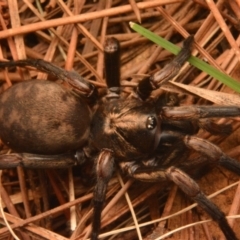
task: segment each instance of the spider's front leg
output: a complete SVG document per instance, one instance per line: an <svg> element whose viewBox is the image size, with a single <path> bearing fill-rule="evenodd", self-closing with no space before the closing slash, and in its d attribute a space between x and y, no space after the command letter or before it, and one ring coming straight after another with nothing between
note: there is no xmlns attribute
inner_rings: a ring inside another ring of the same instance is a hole
<svg viewBox="0 0 240 240"><path fill-rule="evenodd" d="M94 204L92 227L91 240L98 240L99 231L101 226L101 217L102 209L106 194L106 190L109 182L112 176L114 169L114 157L116 154L113 149L110 149L112 144L113 139L109 135L106 140L104 136L105 131L102 132L102 127L104 128L105 124L102 125L102 121L105 121L106 115L102 120L101 117L103 113L102 111L96 111L93 117L91 130L90 137L90 143L93 143L101 151L96 161L95 166L96 184L94 189L93 206ZM106 106L112 102L115 107L115 101L119 99L120 87L120 49L119 42L114 38L107 38L104 47L105 73L106 71L106 81L108 88L108 93L106 97ZM99 136L101 140L99 141L97 136ZM104 145L99 146L99 143Z"/></svg>
<svg viewBox="0 0 240 240"><path fill-rule="evenodd" d="M96 185L94 191L94 195L93 199L94 203L94 207L92 227L92 231L91 240L97 240L101 224L101 215L102 209L106 194L106 190L109 182L112 176L114 169L114 160L113 153L111 150L107 149L103 149L99 155L96 162L96 176L97 180Z"/></svg>
<svg viewBox="0 0 240 240"><path fill-rule="evenodd" d="M57 66L51 63L41 59L26 59L22 60L5 62L0 61L0 68L11 67L29 67L27 66L34 67L43 72L47 73L67 82L68 83L73 87L75 92L81 96L85 97L91 100L91 101L95 101L97 96L97 94L96 90L94 86L88 82L76 72L74 71L68 71Z"/></svg>
<svg viewBox="0 0 240 240"><path fill-rule="evenodd" d="M194 40L193 36L189 36L188 38L184 40L183 45L183 47L176 57L168 64L162 69L160 71L149 77L147 77L140 81L137 88L137 91L136 91L138 95L142 100L146 100L150 95L152 91L158 88L163 84L167 82L173 78L177 75L181 68L191 55L191 48Z"/></svg>

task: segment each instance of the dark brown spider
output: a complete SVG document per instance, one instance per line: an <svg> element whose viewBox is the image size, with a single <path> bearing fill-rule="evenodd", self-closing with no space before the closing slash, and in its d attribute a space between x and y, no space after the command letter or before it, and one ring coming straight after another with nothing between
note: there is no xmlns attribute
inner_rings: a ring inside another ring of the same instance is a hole
<svg viewBox="0 0 240 240"><path fill-rule="evenodd" d="M25 167L39 168L54 167L66 167L90 161L95 161L96 186L94 192L94 209L91 240L97 240L99 234L101 215L108 183L111 178L116 164L130 176L141 181L158 182L173 181L190 197L195 201L217 222L228 240L236 240L237 238L220 209L203 194L198 185L192 178L198 170L207 165L220 165L240 175L240 163L222 152L220 148L206 140L194 136L201 127L211 132L220 134L229 131L229 126L215 124L211 121L203 121L209 118L240 116L240 108L233 106L177 106L173 103L166 105L161 97L155 101L149 98L151 92L173 77L179 70L190 55L190 49L194 38L190 37L184 43L184 47L177 57L161 71L142 80L133 94L126 98L121 95L119 63L119 43L115 38L107 39L105 46L105 57L106 81L108 88L107 95L102 99L98 99L96 89L75 72L62 69L42 60L24 60L13 62L1 62L0 67L22 66L32 66L40 70L56 76L73 86L73 90L68 90L53 82L36 80L25 81L10 88L0 96L0 137L4 143L18 153L0 156L0 168L9 168L21 165ZM190 153L193 150L198 153L198 157L192 159Z"/></svg>

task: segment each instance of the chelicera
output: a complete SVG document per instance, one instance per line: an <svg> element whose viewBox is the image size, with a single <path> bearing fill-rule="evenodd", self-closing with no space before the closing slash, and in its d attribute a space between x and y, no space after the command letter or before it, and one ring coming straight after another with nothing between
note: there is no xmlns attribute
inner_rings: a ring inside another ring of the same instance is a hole
<svg viewBox="0 0 240 240"><path fill-rule="evenodd" d="M195 171L207 165L220 165L240 175L240 163L222 152L219 147L208 141L194 136L201 127L215 134L221 134L229 130L229 125L218 125L211 121L204 121L212 118L240 116L240 108L236 106L178 106L176 102L164 102L163 98L151 99L150 94L175 75L190 55L193 36L185 40L183 48L174 60L159 72L140 81L136 89L128 96L121 93L120 78L120 51L119 42L113 38L107 39L104 47L107 90L106 96L100 99L96 88L74 71L66 71L48 62L41 60L25 60L5 62L0 62L0 67L21 67L32 66L40 70L56 76L73 87L71 91L51 81L30 80L15 85L4 92L0 97L0 137L3 142L16 152L0 156L0 168L12 168L20 165L33 168L66 167L83 163L89 161L95 161L95 167L96 183L94 191L94 208L91 240L98 240L101 218L101 213L108 184L117 164L127 175L140 181L157 182L163 182L172 181L203 208L218 224L227 239L236 240L237 238L220 209L207 198L193 179ZM198 153L196 157L191 158L190 151Z"/></svg>

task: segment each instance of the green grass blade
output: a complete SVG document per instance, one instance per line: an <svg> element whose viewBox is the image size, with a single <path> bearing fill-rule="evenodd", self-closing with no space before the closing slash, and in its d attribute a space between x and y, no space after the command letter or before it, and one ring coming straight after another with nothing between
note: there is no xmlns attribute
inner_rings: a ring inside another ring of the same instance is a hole
<svg viewBox="0 0 240 240"><path fill-rule="evenodd" d="M228 75L224 73L223 73L214 67L210 65L196 57L191 56L188 61L194 66L203 71L207 73L211 76L229 87L235 91L239 93L240 93L240 84L239 82ZM163 38L135 23L131 22L130 21L130 26L132 29L145 37L158 45L159 45L168 51L176 55L179 53L180 49L179 47L175 45Z"/></svg>

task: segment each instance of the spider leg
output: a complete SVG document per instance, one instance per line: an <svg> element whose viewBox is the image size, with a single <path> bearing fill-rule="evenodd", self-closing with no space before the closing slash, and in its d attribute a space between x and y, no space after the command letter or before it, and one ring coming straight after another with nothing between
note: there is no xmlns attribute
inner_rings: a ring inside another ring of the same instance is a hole
<svg viewBox="0 0 240 240"><path fill-rule="evenodd" d="M192 36L190 36L184 40L182 49L181 50L175 58L161 70L153 75L150 80L151 82L155 87L155 88L159 88L160 86L173 78L177 75L181 68L191 55L191 50L194 39L194 37Z"/></svg>
<svg viewBox="0 0 240 240"><path fill-rule="evenodd" d="M211 119L199 119L198 122L198 126L203 129L215 135L229 135L232 131L232 125L230 124L218 124L214 123Z"/></svg>
<svg viewBox="0 0 240 240"><path fill-rule="evenodd" d="M11 67L28 67L26 66L34 67L39 70L45 72L58 78L65 81L74 87L74 91L78 94L87 98L89 98L94 101L97 96L97 94L96 90L94 86L88 82L76 72L74 71L67 71L49 62L45 61L41 59L24 59L26 60L22 60L5 62L0 61L0 68Z"/></svg>
<svg viewBox="0 0 240 240"><path fill-rule="evenodd" d="M70 153L55 155L42 155L38 154L22 153L18 153L6 154L0 155L0 169L14 168L18 166L22 166L26 168L65 168L73 166L82 164L86 159L85 160L85 155L83 151L79 151L75 153Z"/></svg>
<svg viewBox="0 0 240 240"><path fill-rule="evenodd" d="M197 183L189 176L185 173L179 169L174 167L170 167L166 169L163 169L155 167L147 167L143 166L138 168L136 164L130 165L132 164L120 163L120 167L128 171L129 175L138 180L143 181L152 182L172 181L186 194L190 197L196 202L211 216L213 220L217 222L220 228L224 234L227 240L237 240L237 238L231 227L229 225L227 221L223 212L213 203L208 199L200 189Z"/></svg>
<svg viewBox="0 0 240 240"><path fill-rule="evenodd" d="M101 215L103 204L105 199L106 191L108 183L112 176L114 169L114 162L113 153L111 150L107 149L103 149L99 155L97 160L96 163L96 172L97 182L94 191L94 198L93 196L94 204L94 210L93 214L92 231L91 240L97 240L101 224Z"/></svg>
<svg viewBox="0 0 240 240"><path fill-rule="evenodd" d="M240 162L228 156L218 147L212 143L204 139L199 138L194 136L185 136L183 140L186 146L208 157L208 159L212 161L213 163L218 164L233 172L238 173L236 174L240 175Z"/></svg>
<svg viewBox="0 0 240 240"><path fill-rule="evenodd" d="M168 178L169 179L173 181L176 185L180 187L182 191L186 193L189 196L212 217L213 220L217 222L220 228L224 234L227 240L236 240L238 239L232 229L229 225L227 221L223 212L212 202L208 199L200 189L197 183L191 178L179 169L172 167L171 167L166 170L166 174Z"/></svg>
<svg viewBox="0 0 240 240"><path fill-rule="evenodd" d="M163 107L160 111L160 115L163 119L176 120L190 119L192 120L202 118L212 118L217 117L215 118L228 117L238 117L240 114L240 108L236 106L180 106L178 107Z"/></svg>
<svg viewBox="0 0 240 240"><path fill-rule="evenodd" d="M183 47L176 57L167 65L162 69L160 71L149 77L144 78L143 80L139 82L139 84L137 88L137 93L142 100L143 100L147 99L150 95L152 91L158 88L163 84L170 80L177 75L183 65L191 55L191 48L194 40L193 36L189 36L188 38L184 40Z"/></svg>
<svg viewBox="0 0 240 240"><path fill-rule="evenodd" d="M105 64L104 62L105 69L106 81L108 88L111 92L111 89L115 89L118 93L120 90L120 47L119 43L116 39L112 37L113 38L107 38L104 45L104 58Z"/></svg>

